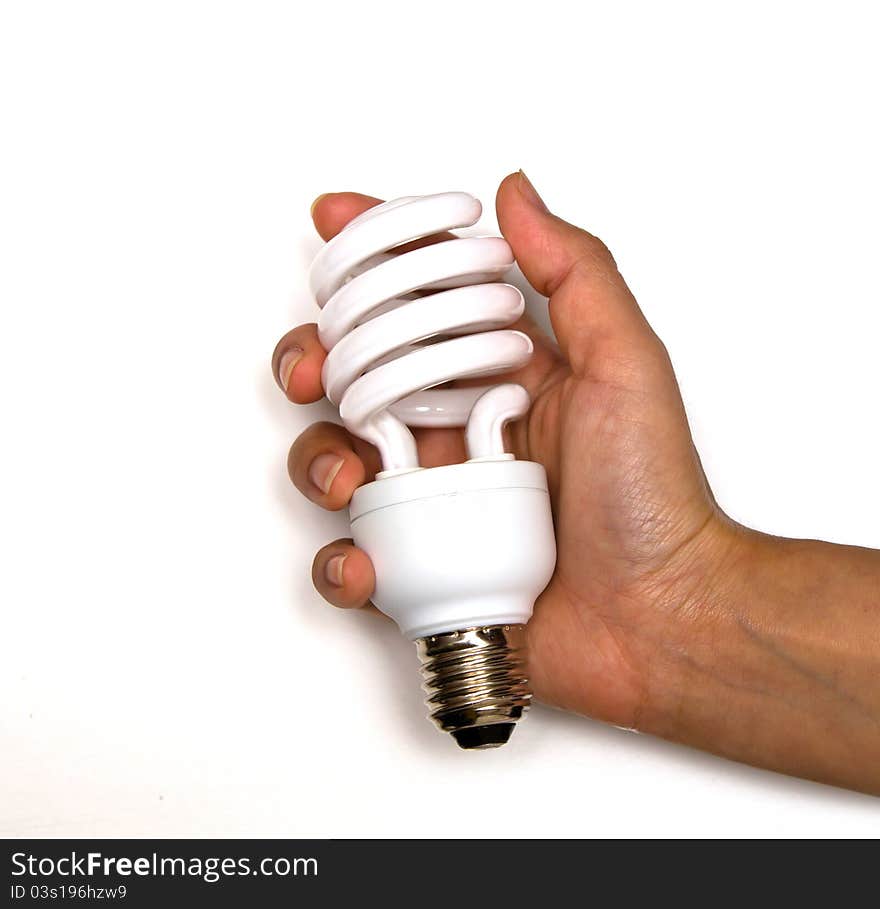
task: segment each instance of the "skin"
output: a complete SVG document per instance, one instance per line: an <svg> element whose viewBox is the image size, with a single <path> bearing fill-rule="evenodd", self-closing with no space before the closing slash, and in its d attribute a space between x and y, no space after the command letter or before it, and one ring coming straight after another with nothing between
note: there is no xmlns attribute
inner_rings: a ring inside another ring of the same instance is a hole
<svg viewBox="0 0 880 909"><path fill-rule="evenodd" d="M515 457L542 462L548 472L556 529L559 562L527 628L531 677L536 697L546 703L773 770L880 794L880 552L866 549L771 537L733 523L716 504L694 447L672 365L601 240L550 213L524 174L520 171L502 180L496 201L499 225L529 283L547 299L557 345L525 318L515 326L535 340L535 354L527 367L503 378L524 384L534 400L527 418L507 428ZM346 507L354 490L381 470L375 450L333 423L316 423L298 437L289 454L289 473L296 487L315 504L334 511ZM375 581L369 557L347 540L339 540L318 551L312 568L315 587L333 606L367 609ZM280 340L271 359L275 379L292 403L311 403L323 397L320 374L325 355L313 324L297 326ZM354 193L331 193L318 198L311 209L315 226L325 241L379 199ZM459 462L466 457L461 430L422 429L415 432L423 467Z"/></svg>

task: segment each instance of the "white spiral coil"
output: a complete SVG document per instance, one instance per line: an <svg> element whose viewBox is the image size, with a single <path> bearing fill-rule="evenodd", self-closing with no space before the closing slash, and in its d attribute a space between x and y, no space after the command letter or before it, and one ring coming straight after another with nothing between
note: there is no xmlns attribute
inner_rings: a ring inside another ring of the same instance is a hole
<svg viewBox="0 0 880 909"><path fill-rule="evenodd" d="M521 332L503 328L517 320L524 310L523 296L515 286L496 282L514 263L508 242L498 237L454 238L396 254L394 248L431 235L474 225L483 211L477 198L456 192L397 199L371 208L353 220L317 254L310 272L310 287L322 311L318 324L319 339L328 352L322 375L326 396L337 406L348 430L379 448L385 475L419 468L416 443L408 427L464 427L469 459L507 459L501 434L505 422L525 415L530 403L526 390L509 382L491 387L435 388L450 381L491 375L524 366L533 351L531 340Z"/></svg>

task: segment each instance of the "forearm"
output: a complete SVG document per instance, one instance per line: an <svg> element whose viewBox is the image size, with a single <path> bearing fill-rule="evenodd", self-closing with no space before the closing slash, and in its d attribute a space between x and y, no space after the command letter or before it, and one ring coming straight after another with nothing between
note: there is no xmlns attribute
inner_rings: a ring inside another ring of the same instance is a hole
<svg viewBox="0 0 880 909"><path fill-rule="evenodd" d="M660 674L664 683L653 688L653 710L645 717L654 733L742 761L799 776L880 794L880 552L813 541L785 540L727 527L722 570L709 572L710 582L699 594L707 601L683 604L693 629L666 659Z"/></svg>

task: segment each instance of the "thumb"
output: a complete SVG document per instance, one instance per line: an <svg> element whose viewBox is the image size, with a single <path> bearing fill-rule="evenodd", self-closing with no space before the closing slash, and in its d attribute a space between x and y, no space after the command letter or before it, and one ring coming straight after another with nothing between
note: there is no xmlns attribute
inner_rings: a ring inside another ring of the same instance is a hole
<svg viewBox="0 0 880 909"><path fill-rule="evenodd" d="M583 374L588 355L598 343L625 346L654 336L622 277L610 252L598 238L552 214L523 172L508 175L501 183L496 198L497 217L502 233L509 243L522 272L537 292L550 298L550 316L556 336L575 374Z"/></svg>

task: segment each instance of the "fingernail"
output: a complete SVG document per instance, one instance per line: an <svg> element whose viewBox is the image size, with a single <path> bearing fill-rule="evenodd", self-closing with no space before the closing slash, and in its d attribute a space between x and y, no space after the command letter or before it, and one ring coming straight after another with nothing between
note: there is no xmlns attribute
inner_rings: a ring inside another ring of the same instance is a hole
<svg viewBox="0 0 880 909"><path fill-rule="evenodd" d="M340 554L329 559L325 566L325 576L327 581L332 585L336 587L342 587L344 583L343 578L343 571L346 555Z"/></svg>
<svg viewBox="0 0 880 909"><path fill-rule="evenodd" d="M520 178L519 185L520 192L529 203L543 211L548 211L546 205L523 170L519 170L519 174Z"/></svg>
<svg viewBox="0 0 880 909"><path fill-rule="evenodd" d="M335 478L344 464L344 459L335 454L327 453L318 456L313 460L309 468L309 479L324 495L328 494Z"/></svg>
<svg viewBox="0 0 880 909"><path fill-rule="evenodd" d="M324 198L329 194L325 193L322 193L312 202L310 210L310 214L314 219L314 213L316 208L323 198Z"/></svg>
<svg viewBox="0 0 880 909"><path fill-rule="evenodd" d="M304 350L297 346L295 346L286 351L282 356L279 363L279 378L282 389L287 393L290 377L294 368L304 354Z"/></svg>

